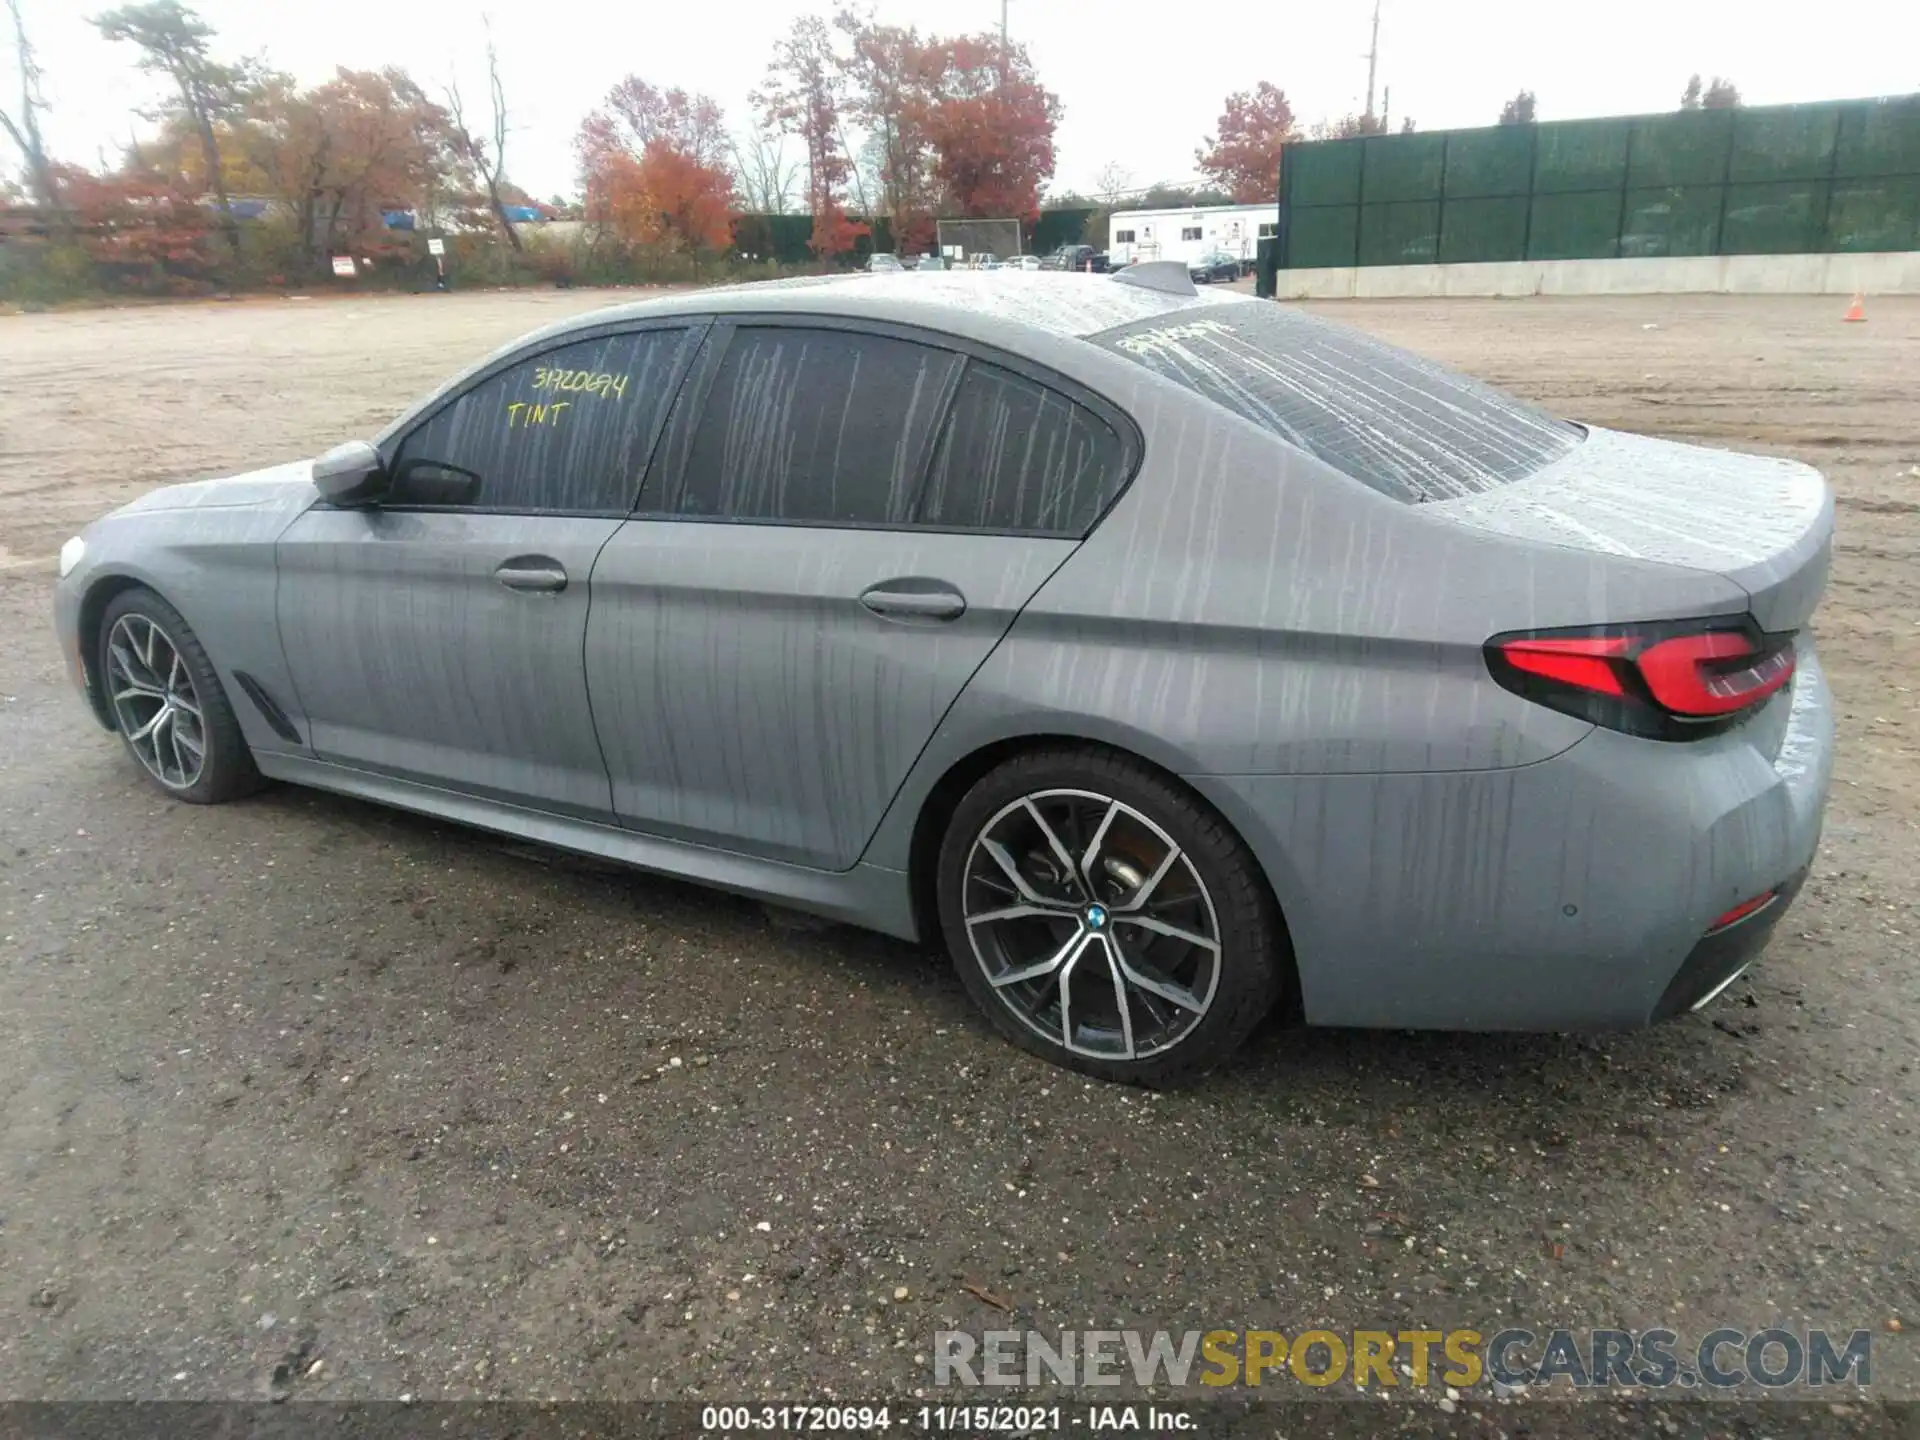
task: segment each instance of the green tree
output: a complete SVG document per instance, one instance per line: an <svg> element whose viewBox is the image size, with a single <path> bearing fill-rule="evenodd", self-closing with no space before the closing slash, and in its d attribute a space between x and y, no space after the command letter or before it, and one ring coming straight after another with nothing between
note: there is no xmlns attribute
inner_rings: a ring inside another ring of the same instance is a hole
<svg viewBox="0 0 1920 1440"><path fill-rule="evenodd" d="M1502 125L1534 124L1537 118L1537 106L1535 92L1523 89L1503 105L1497 122Z"/></svg>
<svg viewBox="0 0 1920 1440"><path fill-rule="evenodd" d="M256 85L256 68L249 63L225 64L212 59L209 45L216 32L193 11L175 0L148 0L107 12L91 21L107 40L128 42L140 50L139 68L168 77L176 87L178 115L199 138L207 176L219 209L220 227L237 262L241 252L239 229L231 212L216 127L239 116Z"/></svg>
<svg viewBox="0 0 1920 1440"><path fill-rule="evenodd" d="M1718 76L1703 87L1701 76L1697 73L1690 77L1683 92L1679 108L1684 111L1707 109L1729 109L1741 107L1742 99L1739 90L1731 80Z"/></svg>

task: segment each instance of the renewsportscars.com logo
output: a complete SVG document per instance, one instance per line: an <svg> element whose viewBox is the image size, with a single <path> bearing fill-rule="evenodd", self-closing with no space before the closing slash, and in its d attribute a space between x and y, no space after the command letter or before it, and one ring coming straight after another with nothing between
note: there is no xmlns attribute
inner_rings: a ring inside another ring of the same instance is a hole
<svg viewBox="0 0 1920 1440"><path fill-rule="evenodd" d="M935 1332L933 1348L934 1383L939 1386L1075 1386L1258 1387L1268 1382L1326 1388L1344 1382L1362 1389L1441 1385L1461 1390L1487 1383L1505 1393L1566 1381L1572 1388L1730 1389L1750 1384L1768 1388L1871 1384L1871 1332L1853 1329L1842 1339L1825 1330L1715 1328L1689 1343L1670 1328L1530 1331L1511 1327L1487 1336L1476 1330L1307 1330L1290 1337L1274 1330L1147 1331L1134 1330Z"/></svg>

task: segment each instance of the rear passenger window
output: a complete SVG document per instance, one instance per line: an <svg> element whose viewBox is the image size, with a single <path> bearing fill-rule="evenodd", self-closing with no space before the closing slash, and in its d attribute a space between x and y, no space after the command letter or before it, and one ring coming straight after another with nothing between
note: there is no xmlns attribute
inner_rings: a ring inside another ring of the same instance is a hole
<svg viewBox="0 0 1920 1440"><path fill-rule="evenodd" d="M888 336L822 329L746 326L734 333L711 386L675 493L663 508L681 515L784 522L905 526L911 523L933 431L960 356Z"/></svg>
<svg viewBox="0 0 1920 1440"><path fill-rule="evenodd" d="M1093 412L1038 383L977 359L969 362L934 458L919 517L925 524L942 527L1082 535L1096 520L1126 479L1126 448L1113 428Z"/></svg>
<svg viewBox="0 0 1920 1440"><path fill-rule="evenodd" d="M395 482L384 503L393 506L456 507L519 512L626 513L634 501L639 480L694 332L684 329L654 329L603 336L558 347L520 361L473 387L406 435L392 463Z"/></svg>

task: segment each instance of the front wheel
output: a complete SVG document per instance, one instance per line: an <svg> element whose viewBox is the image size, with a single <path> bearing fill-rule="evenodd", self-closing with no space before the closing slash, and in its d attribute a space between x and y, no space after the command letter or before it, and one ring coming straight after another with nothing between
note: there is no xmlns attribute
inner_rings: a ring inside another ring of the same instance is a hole
<svg viewBox="0 0 1920 1440"><path fill-rule="evenodd" d="M1123 755L1091 747L1068 747L1017 756L982 778L958 805L940 852L938 880L943 932L962 981L996 1028L1011 1041L1053 1062L1109 1079L1153 1085L1213 1067L1228 1058L1272 1007L1290 963L1283 927L1255 860L1220 817L1179 783Z"/></svg>
<svg viewBox="0 0 1920 1440"><path fill-rule="evenodd" d="M152 590L133 587L110 600L101 623L98 669L117 729L131 755L154 783L174 798L201 804L216 803L254 792L264 784L215 671L196 635L176 610Z"/></svg>

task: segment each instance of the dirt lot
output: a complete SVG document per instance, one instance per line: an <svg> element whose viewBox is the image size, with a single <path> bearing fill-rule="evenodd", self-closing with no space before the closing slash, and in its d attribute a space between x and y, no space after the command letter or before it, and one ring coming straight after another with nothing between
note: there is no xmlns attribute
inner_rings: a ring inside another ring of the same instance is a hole
<svg viewBox="0 0 1920 1440"><path fill-rule="evenodd" d="M1791 454L1824 468L1840 496L1838 557L1816 633L1840 702L1842 747L1826 840L1811 883L1762 967L1710 1013L1627 1037L1476 1037L1269 1030L1242 1065L1195 1090L1162 1097L1070 1079L995 1041L942 965L908 947L548 852L290 788L211 812L158 799L70 691L48 629L50 554L84 520L158 482L306 453L369 430L455 366L533 326L611 297L536 292L358 301L280 301L0 318L0 1276L0 1396L256 1397L288 1356L299 1397L870 1395L924 1388L932 1331L1008 1323L966 1285L1008 1300L1023 1327L1600 1326L1871 1327L1876 1391L1920 1396L1920 1074L1920 834L1920 301L1873 301L1868 325L1841 325L1835 300L1702 298L1354 303L1321 308L1593 422Z"/></svg>

